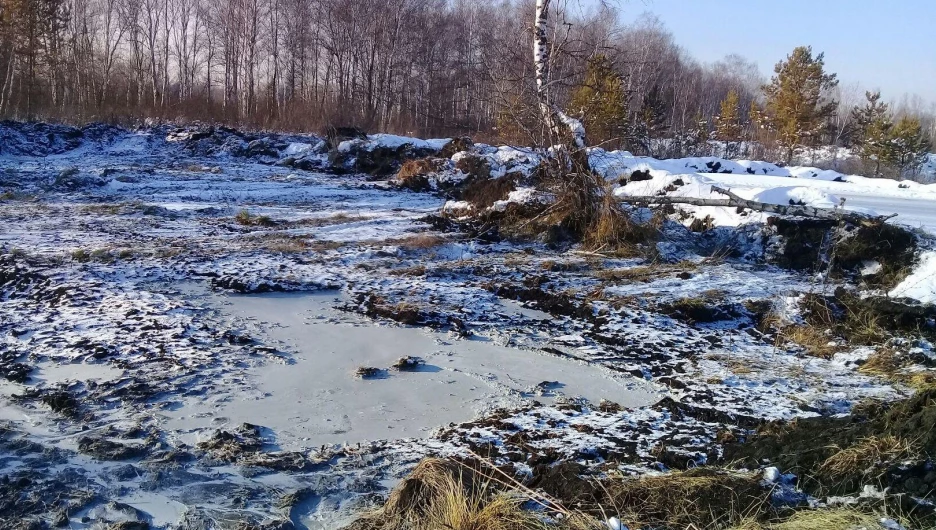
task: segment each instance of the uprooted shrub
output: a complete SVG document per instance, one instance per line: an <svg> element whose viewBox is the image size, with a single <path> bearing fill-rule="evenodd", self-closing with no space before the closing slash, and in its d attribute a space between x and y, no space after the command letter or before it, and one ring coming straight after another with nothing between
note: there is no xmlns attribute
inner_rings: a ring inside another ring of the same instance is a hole
<svg viewBox="0 0 936 530"><path fill-rule="evenodd" d="M500 212L487 212L487 222L497 225L500 233L513 238L535 238L549 244L566 242L581 243L588 250L626 255L636 255L640 246L654 242L658 236L662 218L656 215L648 222L639 222L623 209L612 193L612 186L600 176L588 170L584 164L574 164L571 169L562 161L550 160L542 164L534 180L539 180L539 185L552 200L547 203L529 204L512 204Z"/></svg>

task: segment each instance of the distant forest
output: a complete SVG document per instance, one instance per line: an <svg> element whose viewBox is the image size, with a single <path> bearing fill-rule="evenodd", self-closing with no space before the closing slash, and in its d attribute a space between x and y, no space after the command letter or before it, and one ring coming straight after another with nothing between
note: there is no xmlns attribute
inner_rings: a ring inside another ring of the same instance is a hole
<svg viewBox="0 0 936 530"><path fill-rule="evenodd" d="M95 120L132 123L145 118L218 122L241 126L313 131L329 124L423 136L467 135L484 140L532 144L542 139L536 108L531 52L533 1L433 0L0 0L0 117L84 122ZM754 64L735 54L713 64L702 64L679 46L660 20L648 15L625 27L612 7L602 6L585 13L576 1L557 2L550 20L553 51L551 98L589 123L591 142L657 156L692 153L692 146L711 140L783 144L777 156L795 147L817 145L852 146L868 134L862 118L886 117L888 131L897 128L902 117L915 119L921 142L936 136L936 108L917 97L905 97L896 105L867 109L874 95L839 83L826 71L816 78L819 99L806 95L816 113L791 141L770 85ZM799 58L823 68L821 54L797 47L809 55Z"/></svg>

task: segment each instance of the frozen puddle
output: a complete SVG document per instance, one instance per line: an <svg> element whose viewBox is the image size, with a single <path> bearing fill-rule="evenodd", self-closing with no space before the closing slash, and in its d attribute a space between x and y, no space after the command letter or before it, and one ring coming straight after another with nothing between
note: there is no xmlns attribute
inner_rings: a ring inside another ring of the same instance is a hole
<svg viewBox="0 0 936 530"><path fill-rule="evenodd" d="M635 378L614 373L603 368L537 352L501 346L482 338L459 340L448 335L422 329L377 325L366 319L334 310L335 294L304 294L212 295L224 315L253 336L292 354L292 364L269 363L247 370L246 381L250 391L216 401L184 401L180 407L164 411L168 429L203 437L205 428L220 428L248 422L272 429L278 447L292 450L325 445L423 436L434 428L472 419L477 414L500 407L514 407L536 400L549 402L560 396L585 398L593 403L605 398L629 408L651 404L662 397L652 385ZM420 356L427 363L415 372L399 372L389 367L402 356ZM360 365L386 369L377 379L357 379L353 373Z"/></svg>

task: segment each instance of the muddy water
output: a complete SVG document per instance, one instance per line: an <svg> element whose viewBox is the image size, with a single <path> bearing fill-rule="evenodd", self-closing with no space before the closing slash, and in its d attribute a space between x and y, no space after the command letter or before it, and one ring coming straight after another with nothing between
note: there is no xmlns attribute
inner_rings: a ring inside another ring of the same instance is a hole
<svg viewBox="0 0 936 530"><path fill-rule="evenodd" d="M629 408L651 404L661 397L656 389L645 382L594 366L537 352L501 346L483 338L457 339L445 334L414 328L375 325L372 321L335 310L335 293L325 294L273 294L238 296L213 295L208 299L227 317L266 344L275 344L292 355L288 363L270 363L247 370L246 379L251 390L217 402L187 401L177 409L165 412L169 429L202 437L206 427L221 428L247 422L267 427L272 431L271 443L283 449L298 449L328 444L425 436L433 428L472 419L478 414L499 407L517 407L534 400L547 402L566 397L580 397L596 403L605 398ZM427 363L414 372L400 372L388 368L401 356L419 356ZM379 377L363 380L352 375L360 365L386 369ZM548 381L545 392L534 387Z"/></svg>

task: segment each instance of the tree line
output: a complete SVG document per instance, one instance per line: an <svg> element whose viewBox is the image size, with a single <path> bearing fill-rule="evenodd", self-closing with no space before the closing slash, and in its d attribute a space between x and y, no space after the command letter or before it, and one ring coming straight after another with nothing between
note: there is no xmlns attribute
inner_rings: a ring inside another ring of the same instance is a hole
<svg viewBox="0 0 936 530"><path fill-rule="evenodd" d="M330 124L418 135L467 135L492 141L535 143L547 135L537 117L536 74L530 60L532 0L0 0L0 118L127 122L147 118L214 121L256 127L311 130ZM879 174L912 166L914 157L907 155L936 134L936 111L919 100L908 100L870 116L854 110L865 105L856 86L843 87L824 68L823 57L807 47L798 48L776 67L772 80L763 80L755 65L736 54L713 64L702 64L674 43L673 36L658 19L647 15L628 27L619 23L616 11L605 4L585 12L576 1L557 2L550 17L550 96L568 115L586 120L591 143L657 156L746 153L754 146L767 151L755 154L789 161L798 148L820 145L857 146Z"/></svg>

